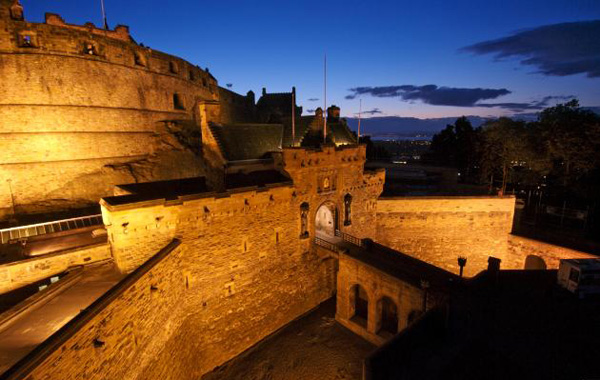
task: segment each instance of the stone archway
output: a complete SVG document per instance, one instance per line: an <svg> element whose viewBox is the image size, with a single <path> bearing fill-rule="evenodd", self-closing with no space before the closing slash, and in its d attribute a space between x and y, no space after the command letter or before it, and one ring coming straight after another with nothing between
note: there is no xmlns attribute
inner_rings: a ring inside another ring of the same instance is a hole
<svg viewBox="0 0 600 380"><path fill-rule="evenodd" d="M350 289L349 296L349 304L350 308L349 312L350 320L366 329L368 324L369 312L369 298L365 288L358 284L354 284Z"/></svg>
<svg viewBox="0 0 600 380"><path fill-rule="evenodd" d="M395 335L398 331L398 309L395 302L390 298L384 295L377 303L377 326L376 330L377 334L382 335Z"/></svg>
<svg viewBox="0 0 600 380"><path fill-rule="evenodd" d="M315 230L317 235L335 236L335 231L338 227L337 226L337 217L338 219L337 207L331 202L326 202L321 205L317 210L315 216Z"/></svg>

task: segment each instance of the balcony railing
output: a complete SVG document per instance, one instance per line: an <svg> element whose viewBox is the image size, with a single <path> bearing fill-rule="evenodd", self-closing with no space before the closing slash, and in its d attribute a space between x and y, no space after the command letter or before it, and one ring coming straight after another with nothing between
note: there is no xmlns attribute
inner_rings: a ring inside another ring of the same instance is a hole
<svg viewBox="0 0 600 380"><path fill-rule="evenodd" d="M340 248L335 244L321 238L317 237L315 237L315 241L314 239L315 244L329 250L334 252L339 253Z"/></svg>
<svg viewBox="0 0 600 380"><path fill-rule="evenodd" d="M23 240L30 237L53 233L87 227L98 225L102 225L103 223L101 214L98 214L81 217L61 220L16 227L0 229L0 244L6 244L13 241Z"/></svg>
<svg viewBox="0 0 600 380"><path fill-rule="evenodd" d="M345 241L360 247L364 246L363 245L363 240L352 235L346 233L339 230L335 230L335 236L337 236L341 238Z"/></svg>

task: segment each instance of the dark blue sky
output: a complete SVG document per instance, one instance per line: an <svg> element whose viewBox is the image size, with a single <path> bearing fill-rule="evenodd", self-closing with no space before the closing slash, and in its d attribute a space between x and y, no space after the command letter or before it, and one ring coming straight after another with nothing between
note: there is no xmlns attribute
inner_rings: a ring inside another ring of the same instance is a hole
<svg viewBox="0 0 600 380"><path fill-rule="evenodd" d="M359 98L363 103L363 110L378 109L372 115L431 117L469 115L499 115L533 111L575 95L584 106L600 106L600 2L596 0L410 1L291 1L281 0L259 1L205 1L105 0L110 27L120 24L129 25L134 39L152 48L182 57L202 67L209 67L222 86L231 83L234 91L244 93L251 89L259 94L263 86L274 92L288 91L295 84L299 103L309 110L323 105L323 54L328 56L328 102L340 105L343 114L349 116L358 111ZM22 0L28 21L42 21L44 12L58 13L69 23L81 24L89 20L101 26L100 0L78 0L44 1Z"/></svg>

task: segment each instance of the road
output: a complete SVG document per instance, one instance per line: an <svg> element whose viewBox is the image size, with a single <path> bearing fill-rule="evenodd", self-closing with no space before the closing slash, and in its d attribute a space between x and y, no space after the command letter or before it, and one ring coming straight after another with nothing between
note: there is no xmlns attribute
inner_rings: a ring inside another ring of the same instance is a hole
<svg viewBox="0 0 600 380"><path fill-rule="evenodd" d="M113 263L84 268L82 279L41 307L25 315L0 333L0 373L4 372L38 345L63 326L118 282L123 276L114 269Z"/></svg>

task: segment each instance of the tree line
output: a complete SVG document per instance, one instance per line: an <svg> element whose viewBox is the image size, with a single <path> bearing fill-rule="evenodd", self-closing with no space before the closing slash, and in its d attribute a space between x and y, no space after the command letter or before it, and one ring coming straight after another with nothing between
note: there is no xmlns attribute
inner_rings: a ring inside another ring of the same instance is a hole
<svg viewBox="0 0 600 380"><path fill-rule="evenodd" d="M587 200L597 200L600 196L600 116L593 112L582 108L577 100L572 100L566 103L547 108L540 112L536 121L527 122L504 117L487 122L478 128L474 128L466 117L458 118L454 125L450 125L432 138L429 160L439 165L456 167L466 181L487 185L490 191L505 194L508 188L515 190L544 187L560 194Z"/></svg>

